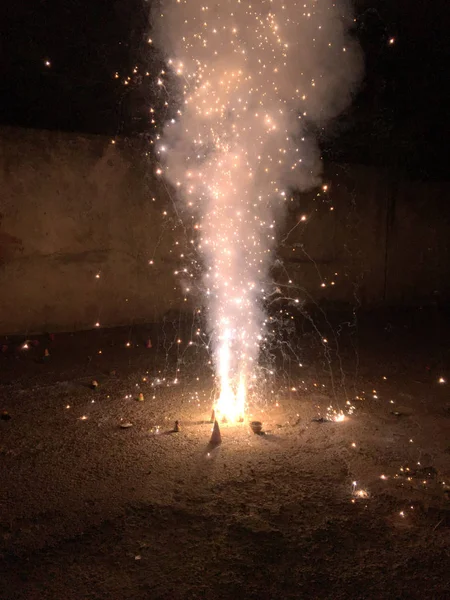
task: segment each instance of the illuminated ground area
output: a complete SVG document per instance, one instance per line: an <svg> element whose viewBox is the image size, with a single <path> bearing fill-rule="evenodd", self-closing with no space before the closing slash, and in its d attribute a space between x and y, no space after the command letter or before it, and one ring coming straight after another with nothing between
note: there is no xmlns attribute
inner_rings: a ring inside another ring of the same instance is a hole
<svg viewBox="0 0 450 600"><path fill-rule="evenodd" d="M247 425L222 427L223 446L215 450L208 449L210 376L202 365L192 366L176 385L154 387L155 377L168 366L164 352L143 347L149 334L146 330L97 332L63 336L25 352L10 349L1 355L1 409L7 409L12 419L0 422L0 568L2 600L88 599L369 598L448 598L450 530L450 442L449 437L450 413L449 384L438 382L445 374L445 346L428 334L401 326L373 327L360 332L359 378L354 380L355 354L343 349L348 391L357 396L355 415L340 424L311 421L331 402L326 388L318 391L322 382L328 383L314 349L306 350L301 378L290 383L298 391L286 393L280 406L253 411L253 417L263 420L266 435L255 436ZM50 346L50 359L39 362L46 345ZM182 431L168 434L177 418ZM94 378L100 383L96 392L88 387ZM134 424L129 430L118 427L126 420ZM200 402L190 401L198 390ZM134 399L143 392L144 402Z"/></svg>

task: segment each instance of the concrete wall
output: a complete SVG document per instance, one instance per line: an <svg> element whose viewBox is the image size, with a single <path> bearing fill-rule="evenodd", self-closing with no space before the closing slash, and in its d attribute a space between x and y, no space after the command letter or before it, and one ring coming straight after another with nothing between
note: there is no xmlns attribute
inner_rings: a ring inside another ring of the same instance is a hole
<svg viewBox="0 0 450 600"><path fill-rule="evenodd" d="M51 331L91 328L97 321L106 326L159 320L165 313L187 308L173 273L179 265L180 246L175 241L182 240L166 189L152 174L154 170L145 155L145 148L95 136L3 128L0 132L0 333ZM324 176L330 187L328 194L319 197L314 193L297 198L286 221L285 231L290 231L303 213L309 217L305 225L301 222L279 248L278 254L291 278L304 288L304 298L341 303L361 302L365 306L384 304L407 305L447 300L450 296L448 222L443 208L448 200L449 185L421 184L401 181L388 172L360 167L332 166Z"/></svg>
<svg viewBox="0 0 450 600"><path fill-rule="evenodd" d="M425 306L450 302L450 183L411 182L403 179L396 173L381 169L359 166L332 165L323 176L330 187L324 203L324 196L306 195L300 199L300 208L287 224L289 230L295 223L295 216L306 215L308 219L306 226L299 225L289 237L287 243L279 251L293 280L304 285L306 296L316 300L326 299L331 303L347 303L360 304L364 307L389 306Z"/></svg>
<svg viewBox="0 0 450 600"><path fill-rule="evenodd" d="M166 197L149 176L152 170L147 168L140 151L113 145L109 139L43 131L1 129L0 134L0 333L69 330L93 327L98 320L102 326L158 319L165 312L180 305L181 295L175 289L172 260L172 232L170 224L163 225L162 212L167 203ZM154 257L155 266L150 270L148 261Z"/></svg>
<svg viewBox="0 0 450 600"><path fill-rule="evenodd" d="M299 207L295 214L289 216L286 226L288 230L304 215L308 218L305 223L300 222L279 251L291 277L297 283L304 286L306 295L314 300L326 299L334 303L359 303L372 306L383 302L385 272L384 268L386 239L386 199L389 194L389 186L386 174L374 169L331 165L322 178L328 186L328 192L317 197L317 190L310 194L302 195L299 200Z"/></svg>

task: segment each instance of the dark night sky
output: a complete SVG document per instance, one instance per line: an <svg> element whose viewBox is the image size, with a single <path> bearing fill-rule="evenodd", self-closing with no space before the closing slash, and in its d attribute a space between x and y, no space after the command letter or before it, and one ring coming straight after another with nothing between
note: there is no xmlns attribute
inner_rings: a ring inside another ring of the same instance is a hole
<svg viewBox="0 0 450 600"><path fill-rule="evenodd" d="M154 81L161 64L146 41L149 33L148 4L143 0L17 0L1 4L0 13L0 124L128 136L149 134L153 131L149 118L149 105L156 106ZM448 0L357 0L355 31L363 47L366 59L366 76L352 108L330 127L321 141L325 156L335 160L391 165L424 178L448 178L446 137L450 129L450 94L445 90L450 54L450 4ZM130 83L125 86L122 79L131 76ZM390 37L395 37L397 43L389 45ZM121 75L118 79L113 78L116 71Z"/></svg>

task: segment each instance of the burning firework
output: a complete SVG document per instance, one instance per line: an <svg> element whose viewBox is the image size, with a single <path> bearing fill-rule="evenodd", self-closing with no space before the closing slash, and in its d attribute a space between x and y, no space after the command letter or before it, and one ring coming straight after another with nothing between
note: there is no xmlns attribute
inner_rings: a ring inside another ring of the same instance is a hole
<svg viewBox="0 0 450 600"><path fill-rule="evenodd" d="M321 125L346 105L360 69L359 55L346 33L353 19L341 3L331 3L326 0L259 0L252 3L239 0L161 0L156 20L159 30L159 44L166 54L168 65L177 78L181 95L176 118L169 121L157 148L161 161L156 173L166 177L177 189L192 217L198 235L195 243L204 263L204 285L215 368L220 391L215 406L217 416L235 420L243 416L261 345L265 337L264 301L268 284L267 277L276 238L276 222L288 200L290 189L306 189L317 183L320 172L320 159L316 142L307 132L311 123ZM166 90L167 72L158 75L157 84Z"/></svg>

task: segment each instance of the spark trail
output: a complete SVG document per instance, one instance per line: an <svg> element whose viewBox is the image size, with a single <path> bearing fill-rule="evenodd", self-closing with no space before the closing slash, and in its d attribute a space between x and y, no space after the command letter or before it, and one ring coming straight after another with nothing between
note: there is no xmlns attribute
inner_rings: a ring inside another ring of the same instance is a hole
<svg viewBox="0 0 450 600"><path fill-rule="evenodd" d="M157 149L164 168L158 170L173 185L196 221L197 245L204 262L204 285L215 368L220 390L215 412L232 420L243 416L248 392L252 385L260 347L265 335L265 319L263 305L276 237L276 225L292 188L304 190L316 184L320 175L320 156L315 138L308 134L312 124L319 128L347 105L360 72L360 62L356 44L347 34L353 18L345 5L327 0L254 0L161 0L156 17L159 44L179 85L177 118L167 123ZM165 87L164 72L157 83Z"/></svg>

